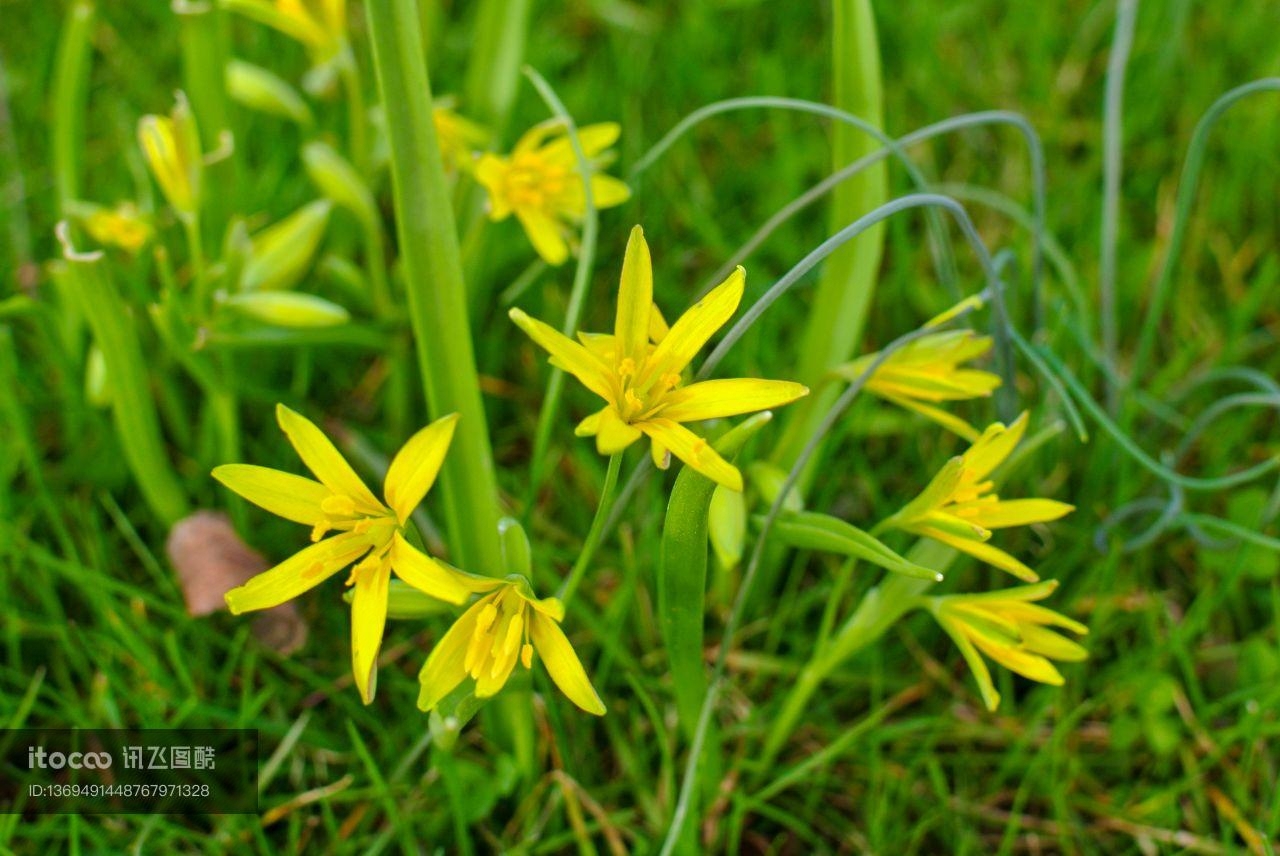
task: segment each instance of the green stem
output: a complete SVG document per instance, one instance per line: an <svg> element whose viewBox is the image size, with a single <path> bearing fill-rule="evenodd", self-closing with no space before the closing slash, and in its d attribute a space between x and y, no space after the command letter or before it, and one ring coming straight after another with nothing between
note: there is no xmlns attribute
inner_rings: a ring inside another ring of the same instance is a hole
<svg viewBox="0 0 1280 856"><path fill-rule="evenodd" d="M226 89L226 72L227 52L222 11L214 0L178 0L172 5L180 20L179 34L182 53L183 83L199 128L201 148L204 153L219 151L225 146L224 135L231 134L229 98ZM202 181L206 188L217 188L217 192L204 194L200 202L203 211L202 228L209 228L211 236L220 234L231 212L239 175L237 150L233 143L230 151L216 163L206 165Z"/></svg>
<svg viewBox="0 0 1280 856"><path fill-rule="evenodd" d="M182 217L192 268L191 303L192 316L202 322L210 316L213 308L210 303L210 296L208 292L208 281L203 239L199 215L195 213L189 217Z"/></svg>
<svg viewBox="0 0 1280 856"><path fill-rule="evenodd" d="M117 434L127 462L150 508L168 526L187 514L187 499L168 459L133 317L108 276L100 253L80 254L70 246L65 226L59 227L69 271L59 282L71 293L66 296L71 304L80 306L104 357L112 391L112 410Z"/></svg>
<svg viewBox="0 0 1280 856"><path fill-rule="evenodd" d="M562 102L544 79L534 70L526 68L526 73L551 110L565 125L568 138L575 157L583 187L584 209L579 254L562 332L571 339L576 331L583 311L595 260L598 231L598 214L594 201L590 179L592 168L579 139L576 124ZM527 515L545 473L547 451L549 447L552 428L557 418L564 385L564 371L553 368L539 417L530 467L530 482L525 505Z"/></svg>
<svg viewBox="0 0 1280 856"><path fill-rule="evenodd" d="M343 47L343 55L340 61L341 76L345 92L348 111L348 143L351 160L361 174L367 176L370 168L369 162L370 154L368 146L367 115L364 98L362 79L351 47L348 45Z"/></svg>
<svg viewBox="0 0 1280 856"><path fill-rule="evenodd" d="M868 310L873 296L884 245L884 228L878 224L831 255L825 262L804 331L798 341L802 343L796 378L816 389L832 367L849 359L858 350ZM833 105L878 127L883 127L883 95L878 44L871 0L833 0ZM887 201L887 174L883 162L842 183L833 193L829 219L834 232ZM785 467L795 460L840 391L832 387L805 398L789 411L789 423L779 446L778 461ZM833 167L838 170L879 148L877 141L843 121L833 126ZM799 486L804 493L815 469L811 464ZM819 453L810 460L819 461Z"/></svg>
<svg viewBox="0 0 1280 856"><path fill-rule="evenodd" d="M616 499L616 487L623 456L621 452L611 456L597 509L586 539L571 571L557 595L566 606L576 590L601 543L604 526Z"/></svg>
<svg viewBox="0 0 1280 856"><path fill-rule="evenodd" d="M68 203L81 197L82 153L84 149L84 121L90 71L91 37L95 14L93 3L82 0L73 4L67 13L58 48L51 102L53 115L52 136L54 178L60 214L66 216Z"/></svg>
<svg viewBox="0 0 1280 856"><path fill-rule="evenodd" d="M414 0L387 0L366 6L376 73L383 103L394 107L386 112L393 192L410 318L428 403L435 416L458 412L463 421L443 468L442 489L447 525L463 568L495 574L503 565L498 539L497 490L488 432L467 315L466 292L450 195L432 117L432 97Z"/></svg>
<svg viewBox="0 0 1280 856"><path fill-rule="evenodd" d="M496 137L501 135L515 98L526 41L531 0L480 0L476 14L466 77L464 111L488 127Z"/></svg>
<svg viewBox="0 0 1280 856"><path fill-rule="evenodd" d="M772 719L762 754L761 769L767 769L808 709L809 703L828 675L850 657L863 650L881 637L902 617L920 604L920 595L935 583L899 574L890 574L883 583L866 594L855 611L830 642L818 649L801 671L783 703L780 713ZM924 566L942 570L953 560L955 553L952 549L926 539L920 539L909 552L907 558Z"/></svg>

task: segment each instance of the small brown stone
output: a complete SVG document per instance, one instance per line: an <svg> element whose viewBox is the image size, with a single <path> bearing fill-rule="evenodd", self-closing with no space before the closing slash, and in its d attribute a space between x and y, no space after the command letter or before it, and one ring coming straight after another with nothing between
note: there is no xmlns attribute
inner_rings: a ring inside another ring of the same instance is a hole
<svg viewBox="0 0 1280 856"><path fill-rule="evenodd" d="M226 608L224 597L227 592L270 568L267 559L241 541L225 514L202 510L189 515L171 528L165 548L179 581L189 615L204 616ZM292 601L259 613L252 627L255 635L263 644L283 654L290 654L302 647L307 638L307 626Z"/></svg>

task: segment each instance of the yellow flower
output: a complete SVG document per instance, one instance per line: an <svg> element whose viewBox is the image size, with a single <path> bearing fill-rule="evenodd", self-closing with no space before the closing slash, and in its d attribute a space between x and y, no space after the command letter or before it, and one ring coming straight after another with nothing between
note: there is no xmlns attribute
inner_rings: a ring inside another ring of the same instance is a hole
<svg viewBox="0 0 1280 856"><path fill-rule="evenodd" d="M988 710L995 711L1000 700L980 651L1006 668L1037 682L1058 686L1063 684L1063 678L1051 661L1075 662L1087 659L1087 652L1082 646L1047 628L1060 627L1082 635L1089 632L1084 625L1032 602L1044 599L1056 589L1057 583L1051 580L1039 584L974 595L956 595L931 598L928 604L938 622L955 641L976 679Z"/></svg>
<svg viewBox="0 0 1280 856"><path fill-rule="evenodd" d="M563 124L554 120L534 127L519 140L509 157L489 153L482 155L475 164L475 178L488 191L490 219L501 222L514 212L541 257L551 265L561 265L569 256L568 238L571 224L581 220L585 213L585 195L576 157ZM630 191L621 180L596 172L605 159L601 156L618 138L621 129L614 123L603 123L580 128L577 134L585 156L592 161L591 190L595 208L601 209L618 205L629 199Z"/></svg>
<svg viewBox="0 0 1280 856"><path fill-rule="evenodd" d="M331 60L347 42L346 0L223 0L223 6L269 26L294 39L306 47L315 66Z"/></svg>
<svg viewBox="0 0 1280 856"><path fill-rule="evenodd" d="M191 220L196 214L201 192L202 158L198 128L185 95L178 91L170 116L145 115L140 121L138 129L139 141L150 168L169 203L182 218Z"/></svg>
<svg viewBox="0 0 1280 856"><path fill-rule="evenodd" d="M488 132L481 126L465 118L452 109L448 99L437 99L433 111L433 122L444 163L447 170L471 171L473 164L472 153L484 146L489 136Z"/></svg>
<svg viewBox="0 0 1280 856"><path fill-rule="evenodd" d="M84 227L93 239L100 243L118 247L132 254L137 253L152 237L152 228L133 203L125 202L112 209L96 205L87 206L81 219Z"/></svg>
<svg viewBox="0 0 1280 856"><path fill-rule="evenodd" d="M464 574L433 559L410 544L403 533L410 515L434 483L452 438L458 415L445 416L415 434L394 457L386 474L383 501L379 501L316 425L283 405L277 405L277 420L294 448L318 480L244 463L214 468L212 476L244 498L277 515L312 527L310 546L226 594L226 603L233 614L273 607L302 594L354 562L347 586L355 586L352 602L352 660L355 680L363 701L368 705L374 695L376 660L384 630L391 573L430 596L453 603L462 603L471 591L486 590L490 581Z"/></svg>
<svg viewBox="0 0 1280 856"><path fill-rule="evenodd" d="M963 455L951 459L918 497L882 524L942 542L1028 582L1035 582L1040 578L1027 566L1006 552L987 543L992 530L1055 520L1074 510L1069 504L1047 499L1002 500L994 493L994 482L985 479L1013 450L1025 432L1028 415L1024 412L1010 427L995 422Z"/></svg>
<svg viewBox="0 0 1280 856"><path fill-rule="evenodd" d="M550 676L560 690L576 705L588 713L604 716L605 706L592 686L579 659L559 625L564 616L564 605L555 597L536 599L528 581L520 575L512 575L503 580L490 579L476 582L489 592L469 607L438 642L420 672L419 709L429 712L468 676L476 680L475 697L484 699L494 695L505 685L518 660L526 669L531 668L535 650L545 663Z"/></svg>
<svg viewBox="0 0 1280 856"><path fill-rule="evenodd" d="M937 402L962 400L989 396L1001 383L999 376L985 371L961 368L959 364L985 354L992 345L990 337L976 335L971 330L959 330L926 335L893 352L871 375L865 387L868 391L902 407L913 410L972 442L978 438L978 431L965 421L931 404ZM879 355L877 351L834 369L837 375L851 381L857 379Z"/></svg>
<svg viewBox="0 0 1280 856"><path fill-rule="evenodd" d="M742 474L681 423L745 414L789 403L809 393L807 387L793 382L747 379L710 380L684 386L682 372L712 335L734 314L743 294L745 271L740 267L668 328L652 301L652 271L650 253L640 226L633 228L623 262L614 335L579 333L580 343L515 308L509 316L540 346L551 354L551 364L572 374L587 388L605 400L606 406L577 425L577 436L595 436L598 452L608 455L619 453L645 434L651 439L653 461L665 470L671 454L719 484L736 491L742 490Z"/></svg>

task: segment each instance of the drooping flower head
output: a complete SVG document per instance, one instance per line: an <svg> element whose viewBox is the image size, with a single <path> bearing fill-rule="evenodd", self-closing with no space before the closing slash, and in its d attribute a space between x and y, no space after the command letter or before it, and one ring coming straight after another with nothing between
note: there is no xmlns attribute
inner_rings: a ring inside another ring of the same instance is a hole
<svg viewBox="0 0 1280 856"><path fill-rule="evenodd" d="M579 334L579 343L515 308L509 316L540 346L551 354L551 364L568 372L607 403L605 407L583 420L575 431L580 436L594 436L600 454L619 453L645 434L651 439L653 462L666 469L671 454L719 484L739 492L742 488L742 475L703 439L681 424L754 412L789 403L809 393L807 387L794 382L748 379L711 380L686 385L682 372L716 331L734 314L744 291L745 271L740 267L668 328L654 306L651 258L641 227L633 228L623 263L614 334Z"/></svg>
<svg viewBox="0 0 1280 856"><path fill-rule="evenodd" d="M604 715L605 706L592 686L579 659L559 625L564 616L564 606L556 597L536 598L528 581L520 575L512 575L503 580L477 580L475 590L488 592L468 608L436 645L420 672L419 708L428 712L468 677L475 680L475 697L484 699L495 695L506 683L518 662L526 669L531 668L535 652L541 657L554 683L574 704L588 713Z"/></svg>
<svg viewBox="0 0 1280 856"><path fill-rule="evenodd" d="M551 265L561 265L568 257L572 228L585 214L585 197L581 173L564 125L556 119L536 126L520 139L509 156L486 153L475 164L475 177L488 193L490 219L500 221L514 213L540 256ZM578 138L585 155L592 163L590 184L593 202L597 210L615 206L629 199L630 191L622 181L597 171L606 163L605 152L618 138L621 129L614 123L602 123L578 129Z"/></svg>
<svg viewBox="0 0 1280 856"><path fill-rule="evenodd" d="M433 122L437 137L438 143L446 170L472 171L473 166L473 154L484 146L489 138L489 133L486 129L456 112L450 99L446 98L439 98L434 101L433 114Z"/></svg>
<svg viewBox="0 0 1280 856"><path fill-rule="evenodd" d="M977 335L970 330L957 330L930 334L910 342L892 353L876 368L865 384L866 390L888 401L921 414L971 442L978 439L978 431L968 422L932 404L989 396L1001 383L1000 377L989 372L961 367L960 364L983 355L991 349L991 337ZM877 351L835 368L835 374L850 381L858 379L879 356Z"/></svg>
<svg viewBox="0 0 1280 856"><path fill-rule="evenodd" d="M151 239L153 232L151 225L132 202L126 201L112 208L89 203L80 203L74 213L92 238L102 244L118 247L131 254L135 254Z"/></svg>
<svg viewBox="0 0 1280 856"><path fill-rule="evenodd" d="M174 107L169 116L146 115L139 121L138 132L139 142L151 171L169 203L180 217L189 220L196 215L201 195L203 159L198 128L185 94L177 92Z"/></svg>
<svg viewBox="0 0 1280 856"><path fill-rule="evenodd" d="M277 515L312 527L310 546L226 594L227 606L233 614L273 607L302 594L347 566L353 566L346 585L355 587L352 602L352 659L355 682L365 704L372 700L376 683L375 665L386 621L388 592L391 574L432 597L452 603L462 603L471 591L486 590L493 581L464 574L426 555L407 541L404 526L437 477L456 426L457 414L443 417L415 434L394 457L385 477L383 500L375 496L316 425L283 405L277 405L278 423L315 479L253 465L233 464L216 467L212 474L217 480L249 501Z"/></svg>
<svg viewBox="0 0 1280 856"><path fill-rule="evenodd" d="M1028 582L1040 579L1032 569L1006 552L988 543L992 530L1057 520L1075 509L1069 504L1047 499L1002 500L995 492L995 484L986 478L1016 447L1026 429L1028 415L1024 412L1010 427L997 423L988 427L964 454L950 459L921 494L882 524L942 542Z"/></svg>
<svg viewBox="0 0 1280 856"><path fill-rule="evenodd" d="M955 641L976 679L988 710L994 711L1001 700L979 651L1014 672L1037 682L1056 686L1064 684L1063 678L1051 661L1076 662L1088 658L1084 647L1048 628L1063 628L1082 635L1088 632L1085 626L1054 611L1033 603L1048 597L1057 587L1056 581L1049 580L1038 584L980 594L943 596L929 599L929 607L941 626Z"/></svg>

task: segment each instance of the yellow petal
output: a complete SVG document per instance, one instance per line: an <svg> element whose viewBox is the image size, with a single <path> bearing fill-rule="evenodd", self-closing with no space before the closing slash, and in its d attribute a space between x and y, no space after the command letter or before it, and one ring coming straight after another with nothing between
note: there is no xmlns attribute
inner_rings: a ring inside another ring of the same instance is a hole
<svg viewBox="0 0 1280 856"><path fill-rule="evenodd" d="M277 421L302 460L317 478L334 492L352 498L368 512L375 513L383 507L320 429L304 417L282 404L277 404Z"/></svg>
<svg viewBox="0 0 1280 856"><path fill-rule="evenodd" d="M606 711L605 706L592 686L579 659L568 640L556 622L537 612L532 612L529 630L532 643L545 664L549 674L556 685L573 703L586 712L603 716Z"/></svg>
<svg viewBox="0 0 1280 856"><path fill-rule="evenodd" d="M1042 625L1065 628L1082 635L1088 633L1087 626L1050 609L1029 603L1021 602L1012 602L999 605L1002 613L1011 619L1026 624Z"/></svg>
<svg viewBox="0 0 1280 856"><path fill-rule="evenodd" d="M370 549L370 542L363 533L345 532L309 546L265 572L254 577L245 584L226 593L225 599L231 613L236 614L273 607L285 602L307 591L353 562Z"/></svg>
<svg viewBox="0 0 1280 856"><path fill-rule="evenodd" d="M990 529L1006 528L1056 520L1073 511L1075 506L1053 500L1043 499L1026 499L1022 500L1002 500L995 502L978 502L957 504L952 510L957 515L969 517L985 528ZM964 513L968 509L973 509L973 513L969 515Z"/></svg>
<svg viewBox="0 0 1280 856"><path fill-rule="evenodd" d="M1036 654L1006 646L991 644L981 637L975 637L973 641L976 647L992 659L1014 672L1037 682L1058 686L1064 684L1064 679L1054 666L1045 658Z"/></svg>
<svg viewBox="0 0 1280 856"><path fill-rule="evenodd" d="M611 389L606 368L599 358L584 347L543 322L529 316L519 309L514 308L509 311L510 318L537 344L552 355L558 366L571 374L591 391L607 400L611 400Z"/></svg>
<svg viewBox="0 0 1280 856"><path fill-rule="evenodd" d="M649 337L652 342L656 344L661 342L669 332L669 327L661 311L655 303L651 308L649 326Z"/></svg>
<svg viewBox="0 0 1280 856"><path fill-rule="evenodd" d="M980 481L1006 459L1019 442L1025 432L1028 422L1028 413L1024 411L1007 429L997 423L989 427L980 439L964 455L966 468L972 471L974 480Z"/></svg>
<svg viewBox="0 0 1280 856"><path fill-rule="evenodd" d="M528 208L518 208L515 213L536 251L549 265L556 266L562 264L568 259L569 249L561 233L561 227L553 218L541 211Z"/></svg>
<svg viewBox="0 0 1280 856"><path fill-rule="evenodd" d="M978 684L984 703L989 711L996 711L1001 697L994 687L989 668L965 633L954 620L941 613L935 616L942 627L951 637L968 665Z"/></svg>
<svg viewBox="0 0 1280 856"><path fill-rule="evenodd" d="M617 305L615 328L616 362L629 358L638 366L647 353L649 338L648 334L653 290L652 267L650 252L641 227L637 225L631 231L624 256Z"/></svg>
<svg viewBox="0 0 1280 856"><path fill-rule="evenodd" d="M492 154L484 154L476 161L473 173L478 183L489 193L489 218L496 222L506 219L513 210L505 191L505 182L509 167L507 160Z"/></svg>
<svg viewBox="0 0 1280 856"><path fill-rule="evenodd" d="M212 471L212 476L224 485L247 500L272 513L295 522L315 526L325 517L319 504L332 493L328 488L312 479L268 468L244 464L230 464L217 467Z"/></svg>
<svg viewBox="0 0 1280 856"><path fill-rule="evenodd" d="M362 570L356 574L351 610L352 630L352 659L355 682L363 701L367 706L372 700L376 685L376 660L382 642L387 613L388 593L390 570L380 561L376 566Z"/></svg>
<svg viewBox="0 0 1280 856"><path fill-rule="evenodd" d="M729 277L679 318L657 346L649 359L644 377L640 379L641 384L670 373L679 373L735 312L741 299L745 283L745 270L739 266Z"/></svg>
<svg viewBox="0 0 1280 856"><path fill-rule="evenodd" d="M662 412L662 416L677 422L685 422L739 415L784 405L808 394L808 388L798 383L779 381L748 379L724 379L707 381L676 389L666 396L667 405Z"/></svg>
<svg viewBox="0 0 1280 856"><path fill-rule="evenodd" d="M936 529L924 529L920 533L953 547L997 568L1001 569L1026 582L1037 582L1040 578L1032 569L1006 552L990 544L960 538Z"/></svg>
<svg viewBox="0 0 1280 856"><path fill-rule="evenodd" d="M579 142L586 159L593 159L612 146L620 135L620 126L616 123L599 123L576 129ZM550 162L566 168L577 169L577 160L566 131L562 125L559 129L562 135L543 146L540 152L541 157Z"/></svg>
<svg viewBox="0 0 1280 856"><path fill-rule="evenodd" d="M419 674L420 690L418 704L419 710L430 711L443 698L451 692L467 676L463 661L476 629L478 616L489 604L489 598L483 598L468 608L439 641L432 650Z"/></svg>
<svg viewBox="0 0 1280 856"><path fill-rule="evenodd" d="M743 486L741 474L738 469L724 460L707 442L676 422L666 419L651 419L639 425L643 432L658 442L687 465L730 490L741 491Z"/></svg>
<svg viewBox="0 0 1280 856"><path fill-rule="evenodd" d="M611 405L600 412L600 418L596 426L596 443L598 451L604 455L613 455L625 449L641 436L641 430L635 426L623 421Z"/></svg>
<svg viewBox="0 0 1280 856"><path fill-rule="evenodd" d="M979 435L976 429L966 421L940 408L934 407L909 398L880 393L882 397L889 401L907 409L913 410L962 438L971 442L976 441Z"/></svg>
<svg viewBox="0 0 1280 856"><path fill-rule="evenodd" d="M579 437L593 436L598 433L600 424L605 411L612 411L612 406L610 405L601 410L589 415L579 422L575 429L575 435Z"/></svg>
<svg viewBox="0 0 1280 856"><path fill-rule="evenodd" d="M631 197L631 192L627 184L611 175L592 175L591 182L592 199L596 209L603 209L613 207L627 201Z"/></svg>
<svg viewBox="0 0 1280 856"><path fill-rule="evenodd" d="M467 599L470 589L462 583L460 579L445 566L414 547L398 532L394 534L390 556L391 566L397 577L427 595L450 603L461 604Z"/></svg>
<svg viewBox="0 0 1280 856"><path fill-rule="evenodd" d="M1079 644L1045 628L1030 625L1022 627L1022 648L1029 652L1054 660L1069 662L1084 661L1088 656L1087 650Z"/></svg>
<svg viewBox="0 0 1280 856"><path fill-rule="evenodd" d="M389 467L385 479L384 492L387 503L396 513L400 523L404 523L434 483L449 447L459 416L455 413L441 418L414 434L398 452Z"/></svg>

